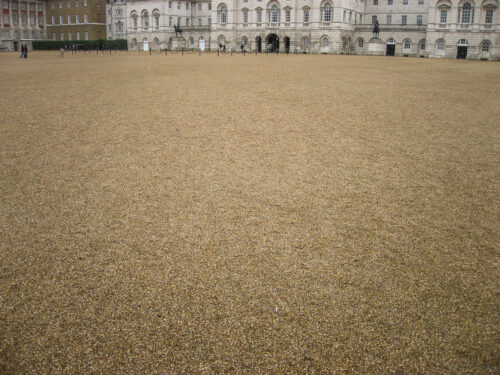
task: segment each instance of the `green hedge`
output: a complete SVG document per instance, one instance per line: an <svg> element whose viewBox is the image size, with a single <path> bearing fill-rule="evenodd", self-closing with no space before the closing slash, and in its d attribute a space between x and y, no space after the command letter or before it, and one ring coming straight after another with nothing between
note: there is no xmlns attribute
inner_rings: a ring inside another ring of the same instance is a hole
<svg viewBox="0 0 500 375"><path fill-rule="evenodd" d="M127 50L127 41L124 39L111 40L101 39L96 40L91 40L87 41L85 40L63 41L55 41L51 40L35 41L32 42L34 50L58 50L65 46L69 47L72 45L79 45L79 48L89 50L104 49L109 50L107 49Z"/></svg>

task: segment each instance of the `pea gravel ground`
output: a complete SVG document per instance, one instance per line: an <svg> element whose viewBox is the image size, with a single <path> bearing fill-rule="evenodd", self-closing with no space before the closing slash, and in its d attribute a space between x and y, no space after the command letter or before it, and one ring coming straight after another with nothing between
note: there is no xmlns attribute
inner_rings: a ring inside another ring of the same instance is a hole
<svg viewBox="0 0 500 375"><path fill-rule="evenodd" d="M498 374L500 370L499 164L500 64L485 62L342 56L233 56L126 53L57 57L58 53L36 52L23 61L16 54L0 53L0 374L344 374Z"/></svg>

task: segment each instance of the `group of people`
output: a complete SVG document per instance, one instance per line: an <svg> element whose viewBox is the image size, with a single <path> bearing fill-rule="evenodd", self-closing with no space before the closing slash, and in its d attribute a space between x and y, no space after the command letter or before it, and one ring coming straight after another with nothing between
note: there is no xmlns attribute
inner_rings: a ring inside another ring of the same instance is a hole
<svg viewBox="0 0 500 375"><path fill-rule="evenodd" d="M28 46L26 45L21 45L21 51L20 58L27 58L28 56Z"/></svg>

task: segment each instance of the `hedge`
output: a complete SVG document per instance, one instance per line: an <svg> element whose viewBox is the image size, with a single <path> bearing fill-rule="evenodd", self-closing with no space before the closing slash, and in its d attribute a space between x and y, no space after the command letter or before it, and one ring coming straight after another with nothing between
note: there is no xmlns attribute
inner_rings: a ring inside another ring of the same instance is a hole
<svg viewBox="0 0 500 375"><path fill-rule="evenodd" d="M35 41L32 42L33 48L35 50L58 50L67 46L68 48L72 45L78 45L80 49L91 50L102 49L109 50L107 49L127 50L127 40L123 39L112 40L100 39L97 40L85 40L63 41L55 41L51 40Z"/></svg>

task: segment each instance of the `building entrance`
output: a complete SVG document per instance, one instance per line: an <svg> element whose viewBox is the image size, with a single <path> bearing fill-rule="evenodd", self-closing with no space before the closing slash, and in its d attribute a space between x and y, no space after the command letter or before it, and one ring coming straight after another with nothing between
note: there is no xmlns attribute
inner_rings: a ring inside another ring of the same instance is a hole
<svg viewBox="0 0 500 375"><path fill-rule="evenodd" d="M395 54L395 44L387 44L386 49L387 47L386 52L386 56L394 56Z"/></svg>
<svg viewBox="0 0 500 375"><path fill-rule="evenodd" d="M285 47L285 52L288 54L290 51L290 39L289 37L285 37L284 39Z"/></svg>
<svg viewBox="0 0 500 375"><path fill-rule="evenodd" d="M261 53L262 51L262 41L260 35L258 38L257 36L255 43L256 41L256 48L258 53Z"/></svg>
<svg viewBox="0 0 500 375"><path fill-rule="evenodd" d="M457 59L466 59L467 55L467 46L458 46L457 49Z"/></svg>
<svg viewBox="0 0 500 375"><path fill-rule="evenodd" d="M279 37L275 34L269 34L266 39L267 39L267 44L268 52L274 52L279 51L279 42L280 44Z"/></svg>

